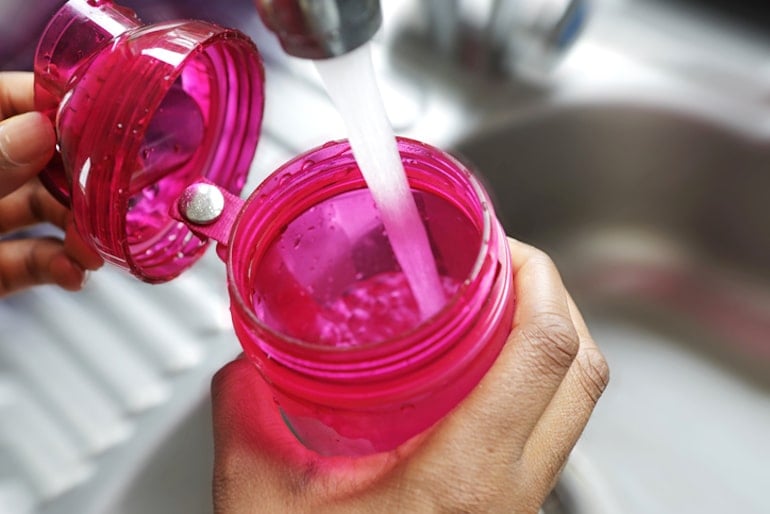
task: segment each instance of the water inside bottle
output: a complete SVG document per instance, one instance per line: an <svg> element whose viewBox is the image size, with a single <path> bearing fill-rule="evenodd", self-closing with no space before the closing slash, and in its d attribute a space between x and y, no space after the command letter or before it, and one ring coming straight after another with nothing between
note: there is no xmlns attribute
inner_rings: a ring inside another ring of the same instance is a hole
<svg viewBox="0 0 770 514"><path fill-rule="evenodd" d="M436 265L426 230L412 195L397 147L394 133L387 116L376 82L369 44L336 58L316 61L316 65L330 95L345 123L353 153L375 203L394 253L419 308L420 316L424 319L436 313L445 304L446 296Z"/></svg>

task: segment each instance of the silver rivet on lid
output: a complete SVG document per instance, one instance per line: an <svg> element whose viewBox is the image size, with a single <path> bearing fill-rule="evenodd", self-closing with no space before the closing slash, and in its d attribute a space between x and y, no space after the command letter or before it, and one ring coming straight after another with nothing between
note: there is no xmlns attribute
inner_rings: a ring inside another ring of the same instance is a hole
<svg viewBox="0 0 770 514"><path fill-rule="evenodd" d="M210 184L202 183L196 183L187 187L179 200L179 211L189 222L200 225L206 225L215 222L221 215L224 210L224 197L221 191L217 187Z"/></svg>

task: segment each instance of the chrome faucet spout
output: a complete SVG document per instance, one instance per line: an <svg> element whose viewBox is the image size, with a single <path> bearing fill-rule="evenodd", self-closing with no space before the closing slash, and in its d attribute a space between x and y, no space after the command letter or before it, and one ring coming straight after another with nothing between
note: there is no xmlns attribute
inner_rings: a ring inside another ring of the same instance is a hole
<svg viewBox="0 0 770 514"><path fill-rule="evenodd" d="M277 35L284 50L292 56L311 59L322 59L334 57L344 54L362 45L370 40L380 27L382 18L379 0L256 0L257 8L265 24Z"/></svg>
<svg viewBox="0 0 770 514"><path fill-rule="evenodd" d="M442 55L461 60L473 68L514 75L536 75L549 71L576 40L587 21L590 0L421 0L429 38Z"/></svg>
<svg viewBox="0 0 770 514"><path fill-rule="evenodd" d="M529 72L549 70L575 41L586 23L589 7L589 0L529 0L523 1L495 0L494 13L490 20L488 31L490 48L497 57L497 66L508 71Z"/></svg>

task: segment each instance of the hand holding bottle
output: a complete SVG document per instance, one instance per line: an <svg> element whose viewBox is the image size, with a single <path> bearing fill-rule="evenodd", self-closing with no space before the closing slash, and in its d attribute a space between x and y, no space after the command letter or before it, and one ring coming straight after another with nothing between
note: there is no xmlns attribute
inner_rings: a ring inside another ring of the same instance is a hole
<svg viewBox="0 0 770 514"><path fill-rule="evenodd" d="M555 483L570 452L584 428L608 381L608 367L550 258L539 250L511 240L517 307L511 334L497 361L469 397L437 425L393 451L364 457L320 457L300 444L286 426L273 401L272 394L252 364L244 358L231 363L218 373L213 383L215 450L214 493L215 511L219 514L294 512L386 513L391 512L536 512Z"/></svg>

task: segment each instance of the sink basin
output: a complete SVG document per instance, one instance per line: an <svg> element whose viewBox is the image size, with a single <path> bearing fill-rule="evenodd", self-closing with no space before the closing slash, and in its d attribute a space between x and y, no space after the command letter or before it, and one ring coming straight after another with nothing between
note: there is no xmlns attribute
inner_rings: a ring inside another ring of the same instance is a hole
<svg viewBox="0 0 770 514"><path fill-rule="evenodd" d="M770 271L765 264L770 261L770 206L763 197L770 188L770 175L763 166L770 161L770 146L696 114L625 103L562 106L473 135L455 144L455 152L474 165L496 197L497 212L510 234L544 248L554 257L612 368L613 380L577 448L557 490L543 509L547 513L746 512L768 512L770 503L763 490L770 451L764 440L770 429ZM211 456L209 406L204 401L144 469L112 513L150 512L149 498L163 498L163 512L206 513Z"/></svg>
<svg viewBox="0 0 770 514"><path fill-rule="evenodd" d="M763 486L770 454L765 437L770 431L770 271L765 264L770 261L770 205L763 196L770 190L770 173L762 166L770 160L770 146L718 125L712 120L659 107L600 103L565 106L482 132L456 143L455 152L474 165L496 197L497 212L510 234L544 248L554 257L612 368L613 378L570 462L560 484L544 508L545 513L767 512L770 508ZM209 405L204 401L144 469L112 513L150 512L149 498L163 498L162 512L206 513L211 459Z"/></svg>
<svg viewBox="0 0 770 514"><path fill-rule="evenodd" d="M625 103L565 106L536 117L492 129L458 143L457 150L475 165L497 197L496 206L509 234L548 250L562 271L564 280L585 312L590 329L607 356L614 378L576 450L593 465L591 479L598 483L616 512L768 512L770 504L763 487L770 448L763 442L770 428L770 243L770 205L765 197L770 188L770 143L739 134L697 114Z"/></svg>
<svg viewBox="0 0 770 514"><path fill-rule="evenodd" d="M770 512L765 465L770 459L770 291L770 201L770 122L770 71L765 62L770 44L760 35L698 17L692 6L681 12L668 3L596 0L593 19L579 43L549 78L522 80L484 76L442 59L403 29L416 2L387 0L385 31L375 47L375 61L390 116L399 133L454 151L478 171L494 198L497 212L510 235L543 248L553 256L612 369L612 381L543 511L547 514ZM210 513L211 430L208 386L212 373L240 350L229 321L223 265L211 251L200 264L171 284L150 287L106 268L93 276L84 293L74 296L44 287L0 303L0 514ZM246 192L287 158L344 133L309 63L286 59L270 36L258 27L251 32L265 58L268 79L263 133Z"/></svg>
<svg viewBox="0 0 770 514"><path fill-rule="evenodd" d="M695 113L676 112L665 108L618 103L559 107L537 117L479 134L459 143L456 150L474 165L496 196L497 211L509 234L543 248L552 254L576 296L599 313L622 312L688 331L698 350L707 349L741 375L750 374L758 385L770 385L770 236L770 205L765 196L770 187L770 141L749 138Z"/></svg>

